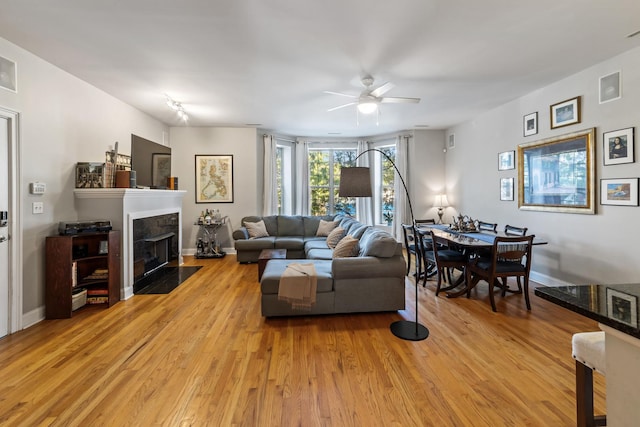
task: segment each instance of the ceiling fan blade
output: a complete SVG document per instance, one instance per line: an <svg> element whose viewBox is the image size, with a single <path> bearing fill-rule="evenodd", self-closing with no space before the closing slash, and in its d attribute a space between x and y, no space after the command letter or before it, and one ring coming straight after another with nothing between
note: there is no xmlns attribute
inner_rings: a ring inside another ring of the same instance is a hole
<svg viewBox="0 0 640 427"><path fill-rule="evenodd" d="M386 83L370 92L371 95L375 97L379 97L390 90L395 86L394 84L390 82L386 82Z"/></svg>
<svg viewBox="0 0 640 427"><path fill-rule="evenodd" d="M338 92L328 91L324 91L324 93L329 94L341 96L352 98L358 98L358 96L356 95L351 95Z"/></svg>
<svg viewBox="0 0 640 427"><path fill-rule="evenodd" d="M385 97L380 99L381 104L382 103L418 103L420 102L420 98L395 97Z"/></svg>
<svg viewBox="0 0 640 427"><path fill-rule="evenodd" d="M355 102L352 102L341 105L331 108L326 111L330 112L333 111L349 106L357 104L357 102L353 101Z"/></svg>

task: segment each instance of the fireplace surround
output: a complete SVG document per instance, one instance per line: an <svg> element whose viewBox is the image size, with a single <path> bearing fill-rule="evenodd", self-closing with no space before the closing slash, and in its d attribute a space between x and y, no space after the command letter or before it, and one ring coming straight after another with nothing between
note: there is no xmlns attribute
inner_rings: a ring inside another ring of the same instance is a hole
<svg viewBox="0 0 640 427"><path fill-rule="evenodd" d="M135 269L134 258L134 221L140 219L176 215L170 222L177 222L177 227L171 231L153 232L145 239L150 240L157 239L161 234L174 233L170 238L171 242L170 256L175 257L172 261L179 265L183 264L182 251L182 199L187 191L181 190L171 190L125 189L115 188L113 189L75 189L74 193L79 220L94 220L99 219L110 220L113 228L122 231L121 272L121 299L127 299L133 296L135 279L134 274Z"/></svg>

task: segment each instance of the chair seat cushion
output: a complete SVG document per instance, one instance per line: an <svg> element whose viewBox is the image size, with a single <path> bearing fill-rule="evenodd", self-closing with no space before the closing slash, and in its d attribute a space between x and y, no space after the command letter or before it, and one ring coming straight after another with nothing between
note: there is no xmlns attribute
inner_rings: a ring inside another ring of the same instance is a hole
<svg viewBox="0 0 640 427"><path fill-rule="evenodd" d="M577 333L572 336L572 354L573 358L592 369L604 374L605 374L605 334L602 330L595 332L589 332Z"/></svg>
<svg viewBox="0 0 640 427"><path fill-rule="evenodd" d="M449 249L445 249L441 250L438 250L438 256L442 261L449 262L465 261L465 256L461 253L457 251Z"/></svg>
<svg viewBox="0 0 640 427"><path fill-rule="evenodd" d="M517 262L507 261L498 261L496 265L496 273L505 273L509 272L518 273L524 273L526 269L523 265ZM477 267L483 270L487 270L488 271L491 267L491 260L489 259L481 258L476 264Z"/></svg>

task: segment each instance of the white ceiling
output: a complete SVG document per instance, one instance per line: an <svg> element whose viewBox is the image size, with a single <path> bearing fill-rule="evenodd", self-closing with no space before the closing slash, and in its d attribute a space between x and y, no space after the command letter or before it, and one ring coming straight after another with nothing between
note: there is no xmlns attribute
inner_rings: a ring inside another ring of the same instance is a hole
<svg viewBox="0 0 640 427"><path fill-rule="evenodd" d="M640 0L343 0L55 0L0 0L0 36L14 43L171 126L183 125L165 103L165 94L182 103L190 117L188 126L253 126L295 136L320 136L338 133L343 136L376 135L423 126L442 130L639 45L640 37L625 37L640 29ZM389 80L396 85L386 96L422 98L420 104L382 104L378 126L374 116L361 116L358 126L354 106L327 113L327 109L342 104L349 99L324 93L325 89L357 95L361 92L360 77L368 72L376 78L375 87Z"/></svg>

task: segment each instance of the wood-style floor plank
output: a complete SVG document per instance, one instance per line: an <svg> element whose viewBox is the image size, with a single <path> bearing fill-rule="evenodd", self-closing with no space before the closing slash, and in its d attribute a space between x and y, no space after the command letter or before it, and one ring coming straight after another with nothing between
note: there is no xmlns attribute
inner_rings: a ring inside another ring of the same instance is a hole
<svg viewBox="0 0 640 427"><path fill-rule="evenodd" d="M264 319L260 314L260 296L256 264L239 265L232 254L222 259L198 260L187 257L185 265L203 265L201 270L168 295L137 295L106 310L81 309L70 319L48 320L0 340L0 424L10 426L139 426L143 425L196 426L575 426L574 362L571 357L571 336L574 332L597 330L597 323L531 295L532 311L527 312L522 295L497 296L498 313L491 312L486 286L480 285L470 298L449 299L434 295L435 282L419 288L419 321L431 330L428 339L414 343L393 337L388 326L397 319L415 320L414 280L406 279L407 309L401 312ZM596 410L605 413L605 380L596 373Z"/></svg>

